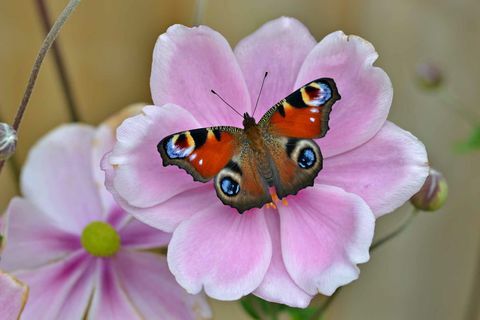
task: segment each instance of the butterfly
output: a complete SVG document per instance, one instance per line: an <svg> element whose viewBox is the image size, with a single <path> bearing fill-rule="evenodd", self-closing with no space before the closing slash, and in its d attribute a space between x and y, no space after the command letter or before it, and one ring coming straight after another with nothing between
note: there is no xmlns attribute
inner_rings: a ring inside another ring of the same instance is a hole
<svg viewBox="0 0 480 320"><path fill-rule="evenodd" d="M323 158L319 147L313 139L324 137L329 128L328 123L333 104L341 98L334 80L330 78L320 78L305 85L292 93L269 109L258 122L246 112L243 116L243 129L229 126L220 126L194 129L173 134L163 138L156 146L165 166L175 165L187 171L195 181L207 182L213 179L217 196L225 204L237 209L239 213L255 207L259 208L273 201L270 188L274 187L278 198L282 199L288 195L293 195L302 189L313 185L314 180L322 168Z"/></svg>

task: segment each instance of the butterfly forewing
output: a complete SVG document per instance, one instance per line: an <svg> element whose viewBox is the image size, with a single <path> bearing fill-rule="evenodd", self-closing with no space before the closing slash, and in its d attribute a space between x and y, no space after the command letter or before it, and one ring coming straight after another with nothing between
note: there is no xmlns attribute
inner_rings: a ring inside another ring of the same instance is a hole
<svg viewBox="0 0 480 320"><path fill-rule="evenodd" d="M321 78L307 84L294 92L271 108L260 120L259 124L273 135L296 138L303 138L314 139L323 137L329 129L328 124L329 116L333 105L340 97L337 88L333 79L327 78Z"/></svg>

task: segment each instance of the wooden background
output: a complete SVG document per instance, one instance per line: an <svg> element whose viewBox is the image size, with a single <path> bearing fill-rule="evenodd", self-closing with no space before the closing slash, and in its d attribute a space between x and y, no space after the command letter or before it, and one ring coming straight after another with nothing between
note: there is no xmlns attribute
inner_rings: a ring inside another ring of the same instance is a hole
<svg viewBox="0 0 480 320"><path fill-rule="evenodd" d="M329 311L328 319L413 319L480 319L480 315L472 311L480 301L480 297L472 300L472 292L480 287L476 265L480 250L480 153L458 154L453 151L453 144L467 136L471 129L469 122L456 114L438 93L424 93L414 85L414 68L421 61L434 61L444 70L447 80L445 91L459 99L457 107L468 109L480 119L479 105L480 43L480 0L372 0L358 1L350 0L214 1L204 1L202 22L221 32L233 45L268 20L284 15L296 17L308 26L315 37L320 40L325 34L338 29L362 36L373 43L380 55L377 64L385 69L392 79L395 93L390 119L416 135L426 144L432 165L446 175L450 188L449 202L441 212L421 215L405 233L373 254L370 262L362 267L360 279L347 287ZM91 124L97 124L114 112L133 102L150 102L149 78L152 50L156 39L170 24L195 24L196 4L193 0L114 0L88 1L84 0L60 36L60 46L64 54L81 120ZM33 0L0 0L0 120L11 121L24 89L30 68L43 38L42 26ZM58 125L70 120L53 59L49 55L44 65L22 127L16 160L22 164L31 145L41 136ZM4 210L10 198L18 192L14 170L10 164L0 176L0 211ZM215 319L247 319L236 303L214 303ZM377 235L385 234L399 222L408 208L378 220ZM53 17L65 6L65 0L46 1Z"/></svg>

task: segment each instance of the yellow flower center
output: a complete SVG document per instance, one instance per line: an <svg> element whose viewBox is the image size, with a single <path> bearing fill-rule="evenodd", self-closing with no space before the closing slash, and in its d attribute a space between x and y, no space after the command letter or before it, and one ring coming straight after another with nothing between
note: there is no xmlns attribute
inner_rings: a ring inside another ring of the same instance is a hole
<svg viewBox="0 0 480 320"><path fill-rule="evenodd" d="M117 231L109 224L104 222L98 221L94 221L87 225L83 231L81 237L81 243L84 248L88 252L92 255L98 257L110 257L116 254L120 248L121 244L121 240L119 235Z"/></svg>

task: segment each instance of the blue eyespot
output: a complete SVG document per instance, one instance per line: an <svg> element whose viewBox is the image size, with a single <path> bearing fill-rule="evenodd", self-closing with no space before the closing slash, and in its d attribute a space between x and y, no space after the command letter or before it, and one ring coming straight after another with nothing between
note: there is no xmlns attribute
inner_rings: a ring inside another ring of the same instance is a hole
<svg viewBox="0 0 480 320"><path fill-rule="evenodd" d="M316 157L315 153L312 148L308 147L301 150L298 157L297 162L299 166L300 167L304 169L308 169L312 167L316 162Z"/></svg>
<svg viewBox="0 0 480 320"><path fill-rule="evenodd" d="M228 196L234 196L238 194L240 190L240 187L238 183L231 178L229 177L223 177L220 183L221 189L224 194Z"/></svg>
<svg viewBox="0 0 480 320"><path fill-rule="evenodd" d="M332 92L330 88L327 84L323 83L319 83L320 89L320 91L317 100L319 105L323 104L331 98L332 94Z"/></svg>

